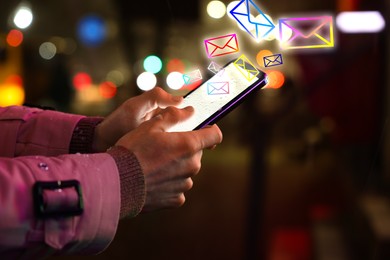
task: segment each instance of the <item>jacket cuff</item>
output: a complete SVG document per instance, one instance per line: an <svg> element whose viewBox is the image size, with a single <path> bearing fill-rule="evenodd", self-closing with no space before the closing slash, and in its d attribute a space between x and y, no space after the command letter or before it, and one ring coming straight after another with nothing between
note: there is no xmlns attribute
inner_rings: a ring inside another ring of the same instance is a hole
<svg viewBox="0 0 390 260"><path fill-rule="evenodd" d="M85 117L80 119L75 128L73 132L69 148L69 153L93 153L92 143L93 143L95 129L98 124L103 121L104 118L100 117Z"/></svg>
<svg viewBox="0 0 390 260"><path fill-rule="evenodd" d="M135 155L127 149L123 147L119 146L114 146L107 151L114 159L117 165L119 173L120 181L121 205L120 214L120 218L129 217L134 217L140 213L145 203L146 192L144 176L140 165Z"/></svg>

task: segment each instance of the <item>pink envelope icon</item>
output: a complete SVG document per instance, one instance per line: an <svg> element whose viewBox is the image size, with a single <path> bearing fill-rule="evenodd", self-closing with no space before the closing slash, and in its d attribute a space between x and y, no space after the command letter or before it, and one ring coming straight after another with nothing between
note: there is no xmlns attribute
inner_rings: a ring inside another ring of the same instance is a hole
<svg viewBox="0 0 390 260"><path fill-rule="evenodd" d="M295 49L318 48L329 48L334 47L334 43L333 20L331 16L321 16L317 17L307 17L291 18L279 19L279 28L281 44L281 47L285 49ZM292 34L291 37L286 37L286 33Z"/></svg>
<svg viewBox="0 0 390 260"><path fill-rule="evenodd" d="M236 34L230 34L222 36L221 36L204 40L205 48L206 48L206 52L209 58L225 55L238 52L239 51L238 42Z"/></svg>
<svg viewBox="0 0 390 260"><path fill-rule="evenodd" d="M229 82L208 82L207 85L207 91L208 95L220 95L229 94Z"/></svg>

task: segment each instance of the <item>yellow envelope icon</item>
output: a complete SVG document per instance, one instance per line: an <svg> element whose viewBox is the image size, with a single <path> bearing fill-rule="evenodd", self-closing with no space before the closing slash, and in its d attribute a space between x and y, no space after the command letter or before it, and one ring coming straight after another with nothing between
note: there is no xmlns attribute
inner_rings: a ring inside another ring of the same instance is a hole
<svg viewBox="0 0 390 260"><path fill-rule="evenodd" d="M248 81L251 81L260 73L257 69L245 55L243 54L235 61L234 62L235 67L241 72Z"/></svg>
<svg viewBox="0 0 390 260"><path fill-rule="evenodd" d="M309 17L289 18L279 19L279 28L281 44L281 47L285 49L294 49L317 48L329 48L334 47L334 43L333 20L332 16L320 16L316 17Z"/></svg>
<svg viewBox="0 0 390 260"><path fill-rule="evenodd" d="M239 51L238 43L236 34L230 34L222 36L221 36L204 40L205 48L206 48L206 52L209 58L225 55L237 52Z"/></svg>
<svg viewBox="0 0 390 260"><path fill-rule="evenodd" d="M208 82L207 85L207 91L208 95L220 95L229 94L229 82Z"/></svg>

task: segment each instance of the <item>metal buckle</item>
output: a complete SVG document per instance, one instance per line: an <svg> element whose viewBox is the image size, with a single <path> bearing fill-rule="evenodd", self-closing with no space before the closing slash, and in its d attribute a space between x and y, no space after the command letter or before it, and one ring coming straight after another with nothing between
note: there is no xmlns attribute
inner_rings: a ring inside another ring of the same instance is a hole
<svg viewBox="0 0 390 260"><path fill-rule="evenodd" d="M46 218L67 217L81 215L83 212L84 205L83 207L82 193L79 181L75 180L68 180L66 181L40 182L36 182L33 188L33 192L34 206L36 214L38 218ZM53 211L48 210L43 196L44 190L49 190L64 189L67 188L74 188L78 195L77 207L73 209L57 210L51 210Z"/></svg>

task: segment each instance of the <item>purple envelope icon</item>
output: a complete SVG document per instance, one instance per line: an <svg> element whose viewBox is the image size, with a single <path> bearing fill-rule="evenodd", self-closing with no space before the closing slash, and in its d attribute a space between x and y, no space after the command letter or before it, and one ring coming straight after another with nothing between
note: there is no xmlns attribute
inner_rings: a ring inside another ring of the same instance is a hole
<svg viewBox="0 0 390 260"><path fill-rule="evenodd" d="M208 95L220 95L229 94L229 82L208 82L207 85L207 91Z"/></svg>
<svg viewBox="0 0 390 260"><path fill-rule="evenodd" d="M327 48L334 47L334 43L333 20L331 16L320 16L316 17L309 17L289 18L279 19L279 30L281 43L281 47L287 49L295 49L318 48ZM291 34L292 33L291 37L285 35L287 34Z"/></svg>
<svg viewBox="0 0 390 260"><path fill-rule="evenodd" d="M271 55L263 57L264 62L264 66L267 67L271 67L281 65L283 64L282 54L273 54L275 55Z"/></svg>

